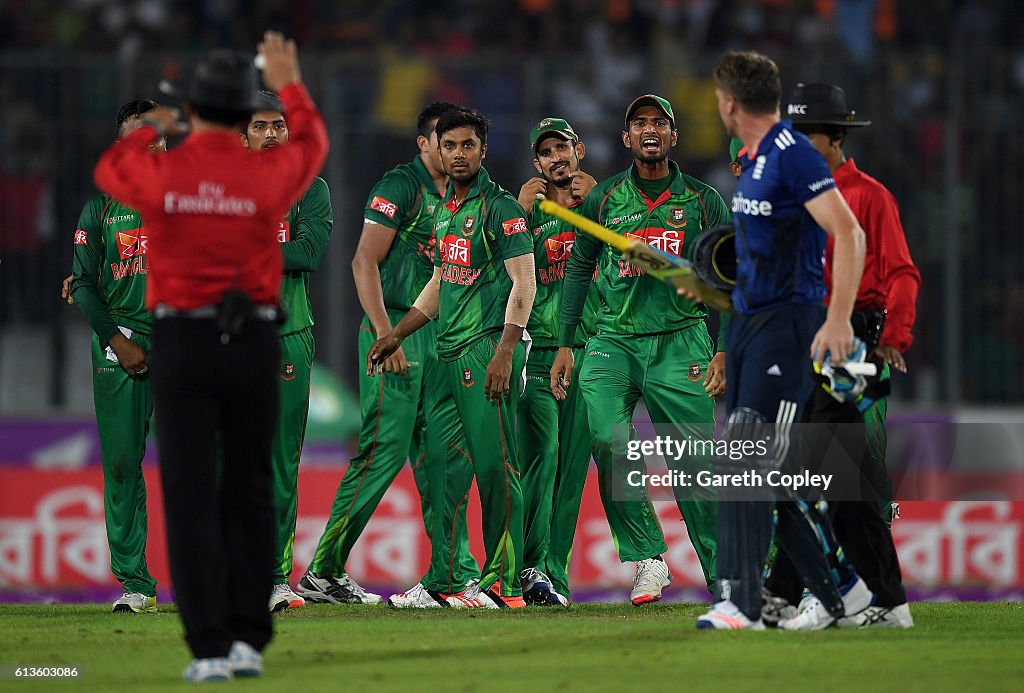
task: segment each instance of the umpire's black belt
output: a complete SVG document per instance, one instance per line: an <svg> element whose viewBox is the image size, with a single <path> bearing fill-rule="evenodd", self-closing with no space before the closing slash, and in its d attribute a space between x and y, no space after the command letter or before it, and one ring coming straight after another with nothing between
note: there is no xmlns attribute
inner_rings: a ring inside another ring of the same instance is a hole
<svg viewBox="0 0 1024 693"><path fill-rule="evenodd" d="M154 310L154 317L158 319L173 317L200 319L217 319L219 314L219 305L208 305L186 310L176 309L166 304L158 304ZM277 306L269 304L252 305L251 311L246 318L265 321L276 321L279 316L279 310Z"/></svg>

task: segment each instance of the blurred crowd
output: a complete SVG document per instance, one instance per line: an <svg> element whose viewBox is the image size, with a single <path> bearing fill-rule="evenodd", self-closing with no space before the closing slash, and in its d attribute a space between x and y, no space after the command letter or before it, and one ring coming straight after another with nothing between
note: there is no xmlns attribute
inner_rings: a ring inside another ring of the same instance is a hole
<svg viewBox="0 0 1024 693"><path fill-rule="evenodd" d="M899 199L912 253L924 276L917 334L904 396L926 401L947 397L950 353L962 363L961 391L968 401L1024 402L1024 281L1024 253L1017 238L1022 209L1024 134L1017 115L1024 110L1024 25L1014 20L1015 0L442 0L430 3L393 0L0 0L0 160L0 322L48 320L58 309L48 293L70 265L69 236L82 203L91 192L91 166L114 132L109 123L119 103L130 98L152 97L157 78L177 75L204 47L223 46L250 49L264 28L279 29L301 43L308 81L332 128L332 153L326 176L334 192L341 242L347 225L354 230L367 188L385 169L412 157L412 122L423 105L437 98L478 106L494 120L487 165L496 180L514 191L531 172L525 134L540 115L569 117L587 144L587 168L600 179L626 163L618 139L622 110L636 94L655 91L673 101L681 140L673 156L682 166L731 195L725 140L715 108L710 69L720 52L730 49L758 49L780 62L786 94L797 80L842 83L854 108L876 124L851 138L847 148L867 171L882 180ZM959 274L960 307L947 301L951 264ZM357 313L354 297L341 309Z"/></svg>

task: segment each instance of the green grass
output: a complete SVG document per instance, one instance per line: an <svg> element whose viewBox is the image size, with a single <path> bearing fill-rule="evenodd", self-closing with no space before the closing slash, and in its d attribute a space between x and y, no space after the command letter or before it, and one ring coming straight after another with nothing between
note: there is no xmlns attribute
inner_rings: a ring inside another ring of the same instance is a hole
<svg viewBox="0 0 1024 693"><path fill-rule="evenodd" d="M626 605L577 605L567 610L528 609L516 612L396 611L381 607L313 605L275 617L276 637L267 652L264 678L217 685L241 691L506 691L537 693L544 691L814 690L829 693L842 690L951 691L1021 690L1024 685L1024 603L922 603L912 605L917 627L910 630L829 631L813 633L695 631L694 620L707 606L687 604L660 604L639 609ZM78 681L0 682L0 691L64 690L103 691L188 690L179 676L189 660L174 607L164 607L155 615L113 615L107 605L50 606L0 605L0 664L77 664L84 672Z"/></svg>

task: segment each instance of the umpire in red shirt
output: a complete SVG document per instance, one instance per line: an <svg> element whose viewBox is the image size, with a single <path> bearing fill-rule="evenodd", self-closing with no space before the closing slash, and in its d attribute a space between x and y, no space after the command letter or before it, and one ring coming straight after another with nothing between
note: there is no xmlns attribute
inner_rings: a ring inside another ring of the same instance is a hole
<svg viewBox="0 0 1024 693"><path fill-rule="evenodd" d="M272 636L272 621L266 605L273 583L274 519L271 492L271 450L278 409L278 342L276 327L283 262L276 234L279 221L321 168L329 148L324 124L301 81L295 44L270 31L258 47L265 87L279 94L289 117L290 145L256 154L238 146L238 136L254 111L269 110L251 54L214 50L200 60L188 85L178 89L185 103L187 126L173 109L157 108L138 121L140 128L106 150L93 173L98 188L140 211L147 224L149 272L146 304L155 316L151 365L171 572L179 611L194 658L184 678L199 681L262 673L262 651ZM179 147L157 157L147 148L157 137L191 132Z"/></svg>

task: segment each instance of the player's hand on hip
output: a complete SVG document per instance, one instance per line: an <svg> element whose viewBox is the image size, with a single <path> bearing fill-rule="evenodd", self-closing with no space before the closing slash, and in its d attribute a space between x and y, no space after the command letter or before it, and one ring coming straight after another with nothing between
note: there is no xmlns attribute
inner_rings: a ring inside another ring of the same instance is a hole
<svg viewBox="0 0 1024 693"><path fill-rule="evenodd" d="M510 379L512 371L512 350L499 347L496 350L486 370L485 387L485 395L489 401L496 401L509 395Z"/></svg>
<svg viewBox="0 0 1024 693"><path fill-rule="evenodd" d="M267 88L277 93L284 87L289 84L301 81L301 75L297 53L297 47L293 40L285 40L282 33L271 31L266 31L262 42L257 45L258 55L257 60L262 62L263 80Z"/></svg>
<svg viewBox="0 0 1024 693"><path fill-rule="evenodd" d="M704 381L705 392L712 398L717 398L725 392L726 386L726 356L725 352L717 352L709 363Z"/></svg>
<svg viewBox="0 0 1024 693"><path fill-rule="evenodd" d="M873 350L872 355L880 359L902 373L907 373L907 367L904 359L901 353L896 349L889 345L879 345Z"/></svg>
<svg viewBox="0 0 1024 693"><path fill-rule="evenodd" d="M383 361L383 371L392 373L398 375L405 376L409 368L409 363L400 345L397 350Z"/></svg>
<svg viewBox="0 0 1024 693"><path fill-rule="evenodd" d="M148 373L149 368L146 351L138 344L129 339L119 332L109 339L108 344L114 352L118 360L119 365L131 376L141 376Z"/></svg>
<svg viewBox="0 0 1024 693"><path fill-rule="evenodd" d="M586 198L590 191L597 183L595 179L589 174L583 171L576 171L569 174L571 179L570 190L573 197L577 199L582 199Z"/></svg>
<svg viewBox="0 0 1024 693"><path fill-rule="evenodd" d="M66 301L69 305L73 305L74 301L70 291L70 286L73 276L69 275L62 281L61 298Z"/></svg>
<svg viewBox="0 0 1024 693"><path fill-rule="evenodd" d="M538 177L533 177L526 181L523 185L517 198L520 205L529 214L533 208L534 202L538 199L544 199L547 188L547 183L545 179Z"/></svg>
<svg viewBox="0 0 1024 693"><path fill-rule="evenodd" d="M561 401L565 400L568 395L569 384L571 380L574 367L574 359L573 350L568 347L561 347L558 351L554 362L550 371L550 388L556 400Z"/></svg>
<svg viewBox="0 0 1024 693"><path fill-rule="evenodd" d="M393 336L392 332L389 333L377 339L371 347L367 357L367 367L366 374L371 377L381 372L383 368L385 360L399 349L401 344L400 340Z"/></svg>
<svg viewBox="0 0 1024 693"><path fill-rule="evenodd" d="M831 355L832 362L841 362L846 360L852 351L854 336L850 320L826 319L825 323L819 329L815 335L810 348L810 357L817 363L822 363L827 353Z"/></svg>

